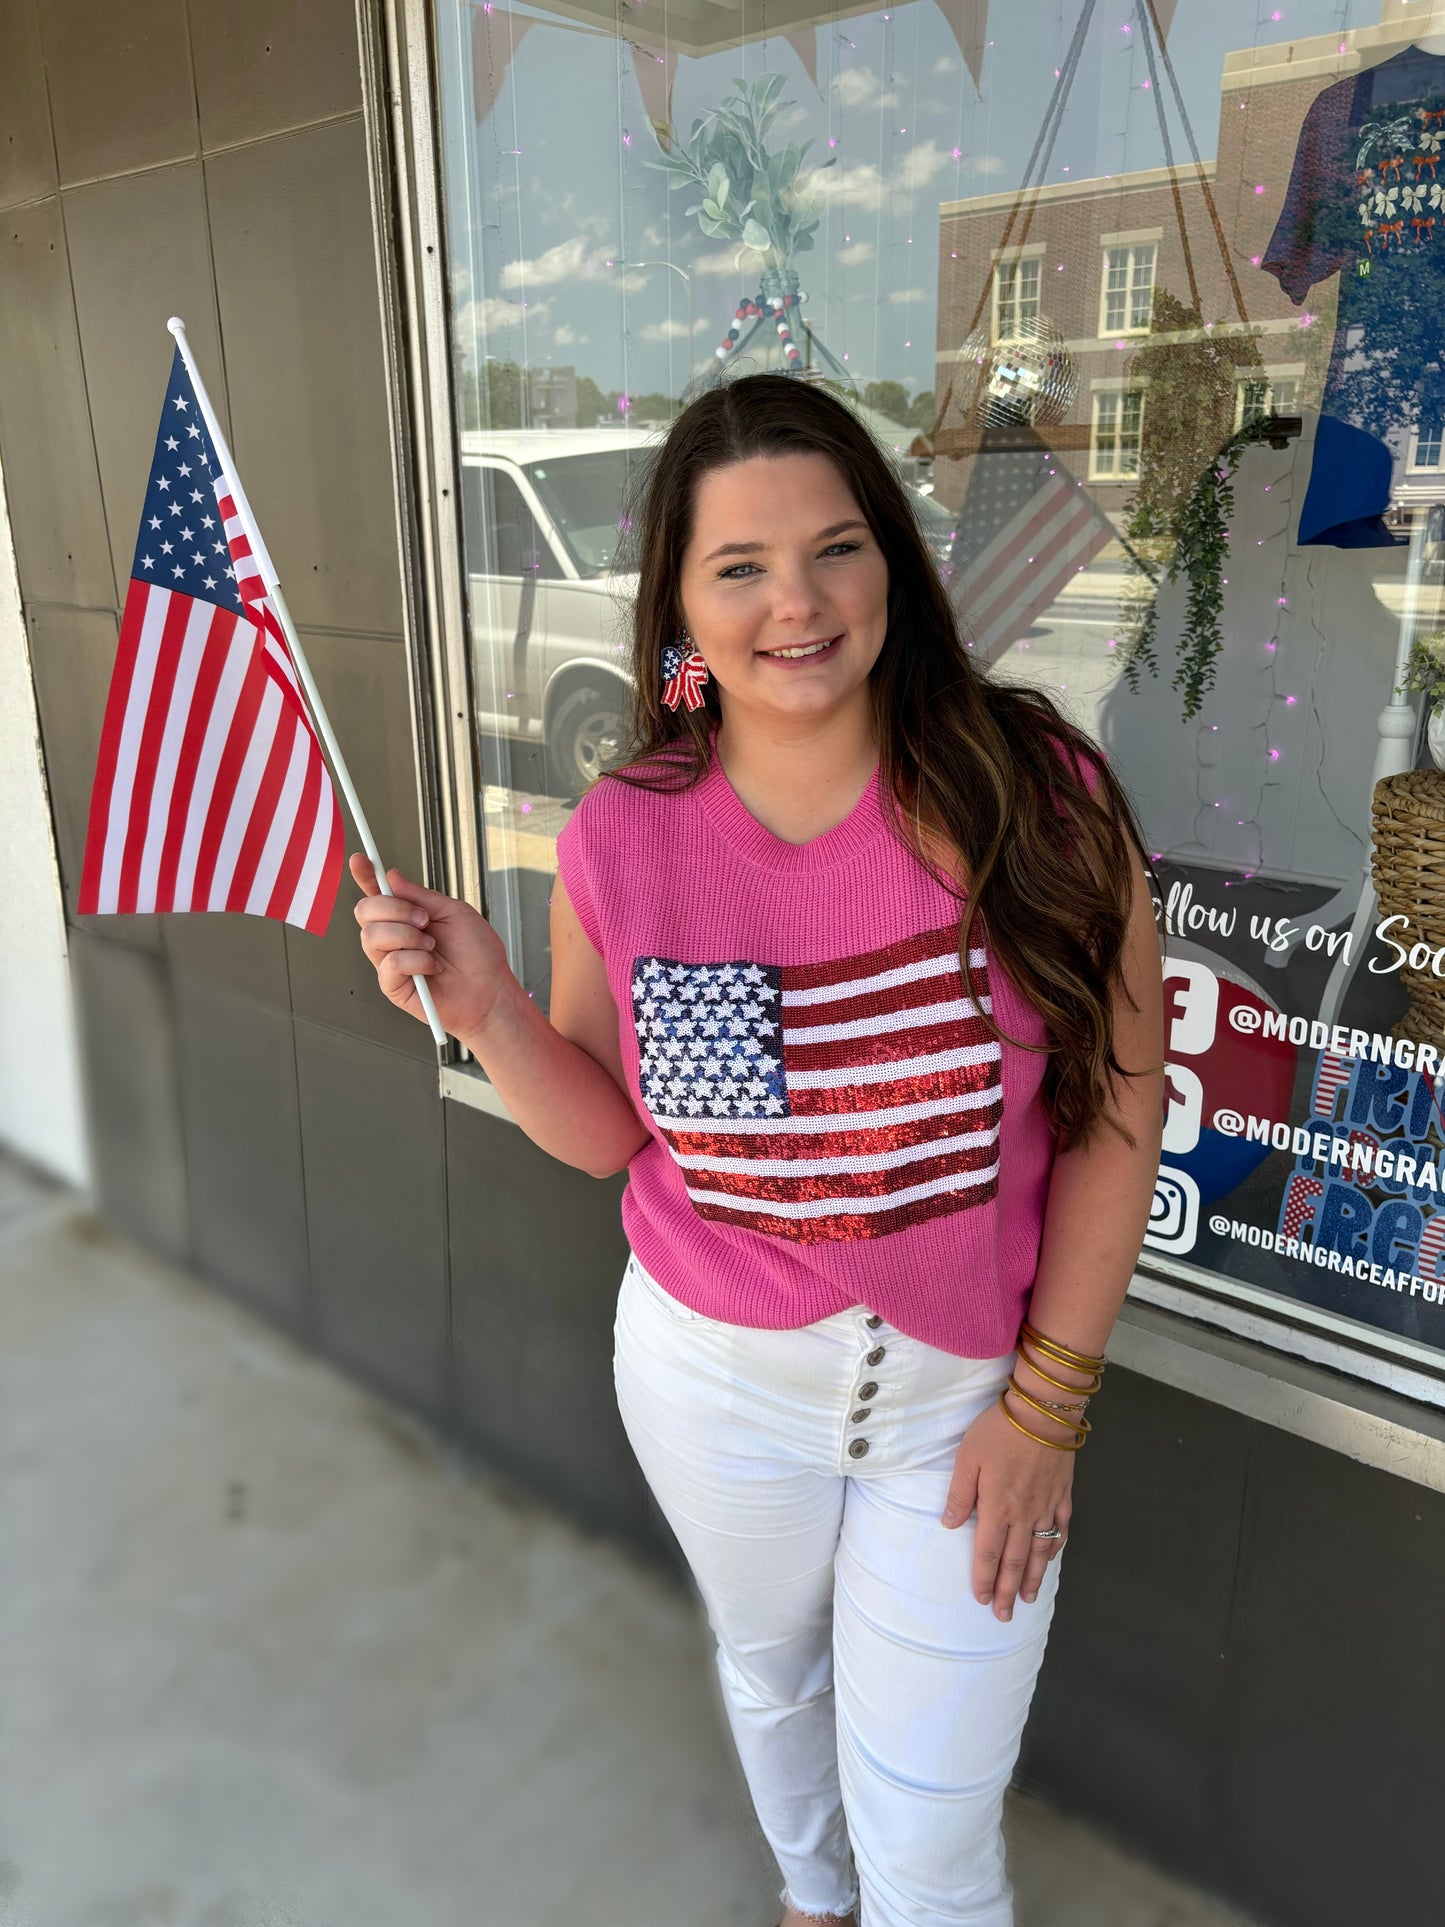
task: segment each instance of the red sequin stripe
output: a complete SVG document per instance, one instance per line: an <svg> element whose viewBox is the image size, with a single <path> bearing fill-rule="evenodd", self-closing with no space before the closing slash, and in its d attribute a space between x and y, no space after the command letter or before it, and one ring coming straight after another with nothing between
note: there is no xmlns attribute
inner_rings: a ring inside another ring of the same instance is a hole
<svg viewBox="0 0 1445 1927"><path fill-rule="evenodd" d="M822 1174L795 1177L744 1172L686 1169L684 1176L689 1192L725 1192L738 1197L792 1204L833 1200L843 1209L851 1200L866 1197L884 1197L939 1178L957 1177L960 1189L968 1188L968 1174L991 1172L999 1157L998 1141L992 1140L967 1150L950 1150L877 1171L832 1171Z"/></svg>
<svg viewBox="0 0 1445 1927"><path fill-rule="evenodd" d="M794 1073L815 1070L848 1070L866 1065L905 1061L964 1049L990 1048L995 1074L1001 1058L999 1042L981 1018L954 1019L938 1023L913 1024L902 1028L881 1028L874 1035L852 1036L814 1044L796 1044L784 1033L784 1062L789 1080Z"/></svg>
<svg viewBox="0 0 1445 1927"><path fill-rule="evenodd" d="M699 1216L802 1243L851 1242L882 1236L918 1223L990 1202L997 1194L997 1177L970 1191L943 1192L894 1209L865 1213L838 1213L819 1218L802 1220L737 1210L725 1206L695 1205Z"/></svg>
<svg viewBox="0 0 1445 1927"><path fill-rule="evenodd" d="M786 1029L790 1030L892 1015L897 1012L968 999L968 993L958 970L914 979L880 990L851 992L840 986L839 995L820 1002L800 1003L784 999L783 1010ZM988 993L982 971L975 971L975 984L981 996Z"/></svg>
<svg viewBox="0 0 1445 1927"><path fill-rule="evenodd" d="M817 1132L775 1131L742 1132L665 1130L664 1138L677 1155L715 1158L786 1159L811 1159L880 1153L979 1131L995 1131L1003 1116L1001 1100L965 1109L932 1112L924 1117L888 1126Z"/></svg>
<svg viewBox="0 0 1445 1927"><path fill-rule="evenodd" d="M879 1083L842 1083L832 1088L789 1090L789 1103L792 1115L860 1114L933 1101L966 1093L996 1089L999 1083L999 1064L996 1058L965 1066L895 1078Z"/></svg>
<svg viewBox="0 0 1445 1927"><path fill-rule="evenodd" d="M918 935L870 952L815 965L785 965L782 970L783 991L815 988L848 982L950 953L957 954L957 930L955 926Z"/></svg>

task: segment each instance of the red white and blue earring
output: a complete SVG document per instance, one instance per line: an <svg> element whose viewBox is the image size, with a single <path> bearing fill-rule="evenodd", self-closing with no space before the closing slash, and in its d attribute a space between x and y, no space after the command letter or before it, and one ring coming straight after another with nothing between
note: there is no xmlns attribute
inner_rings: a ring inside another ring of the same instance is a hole
<svg viewBox="0 0 1445 1927"><path fill-rule="evenodd" d="M699 709L704 705L703 686L708 680L708 669L705 661L683 627L673 642L662 650L663 704L674 711L684 702L689 710Z"/></svg>

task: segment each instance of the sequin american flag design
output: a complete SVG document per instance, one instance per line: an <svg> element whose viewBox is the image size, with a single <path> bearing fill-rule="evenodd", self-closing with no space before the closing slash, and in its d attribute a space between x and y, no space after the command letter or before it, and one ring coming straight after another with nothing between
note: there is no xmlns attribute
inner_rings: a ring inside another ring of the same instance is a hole
<svg viewBox="0 0 1445 1927"><path fill-rule="evenodd" d="M640 1092L682 1171L693 1206L703 1217L802 1242L862 1240L983 1204L997 1195L1002 1095L1000 1042L989 1026L988 965L982 946L969 951L976 1002L961 972L955 925L854 956L816 965L765 965L747 959L693 964L653 955L635 959L631 1002L640 1052Z"/></svg>

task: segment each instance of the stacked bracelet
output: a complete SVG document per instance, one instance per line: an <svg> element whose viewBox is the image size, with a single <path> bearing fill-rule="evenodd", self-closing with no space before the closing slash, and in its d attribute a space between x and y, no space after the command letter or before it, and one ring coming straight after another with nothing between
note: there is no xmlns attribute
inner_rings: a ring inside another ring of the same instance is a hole
<svg viewBox="0 0 1445 1927"><path fill-rule="evenodd" d="M1036 1399L1022 1388L1012 1374L998 1402L1009 1422L1025 1436L1054 1450L1075 1451L1081 1449L1093 1427L1083 1415L1090 1396L1100 1388L1107 1359L1078 1352L1050 1339L1024 1320L1017 1349L1037 1377L1060 1390L1077 1394L1072 1401ZM1006 1403L1010 1392L1031 1408L1073 1434L1070 1442L1040 1436L1016 1419ZM1090 1374L1092 1383L1081 1387L1056 1378L1032 1355L1036 1350L1047 1363ZM1077 1418L1068 1417L1068 1413L1079 1413Z"/></svg>

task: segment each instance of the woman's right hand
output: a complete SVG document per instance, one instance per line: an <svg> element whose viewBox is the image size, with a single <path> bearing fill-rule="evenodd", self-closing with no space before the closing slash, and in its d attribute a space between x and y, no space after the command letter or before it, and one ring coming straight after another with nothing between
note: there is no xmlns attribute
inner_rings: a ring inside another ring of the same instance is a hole
<svg viewBox="0 0 1445 1927"><path fill-rule="evenodd" d="M393 895L381 893L371 861L360 852L349 859L350 872L364 894L354 907L364 952L376 970L381 989L390 1001L420 1021L426 1022L414 980L418 975L427 978L440 1020L447 1031L465 1040L482 1029L507 985L514 982L502 942L480 912L464 902L424 888L393 868L386 873Z"/></svg>

